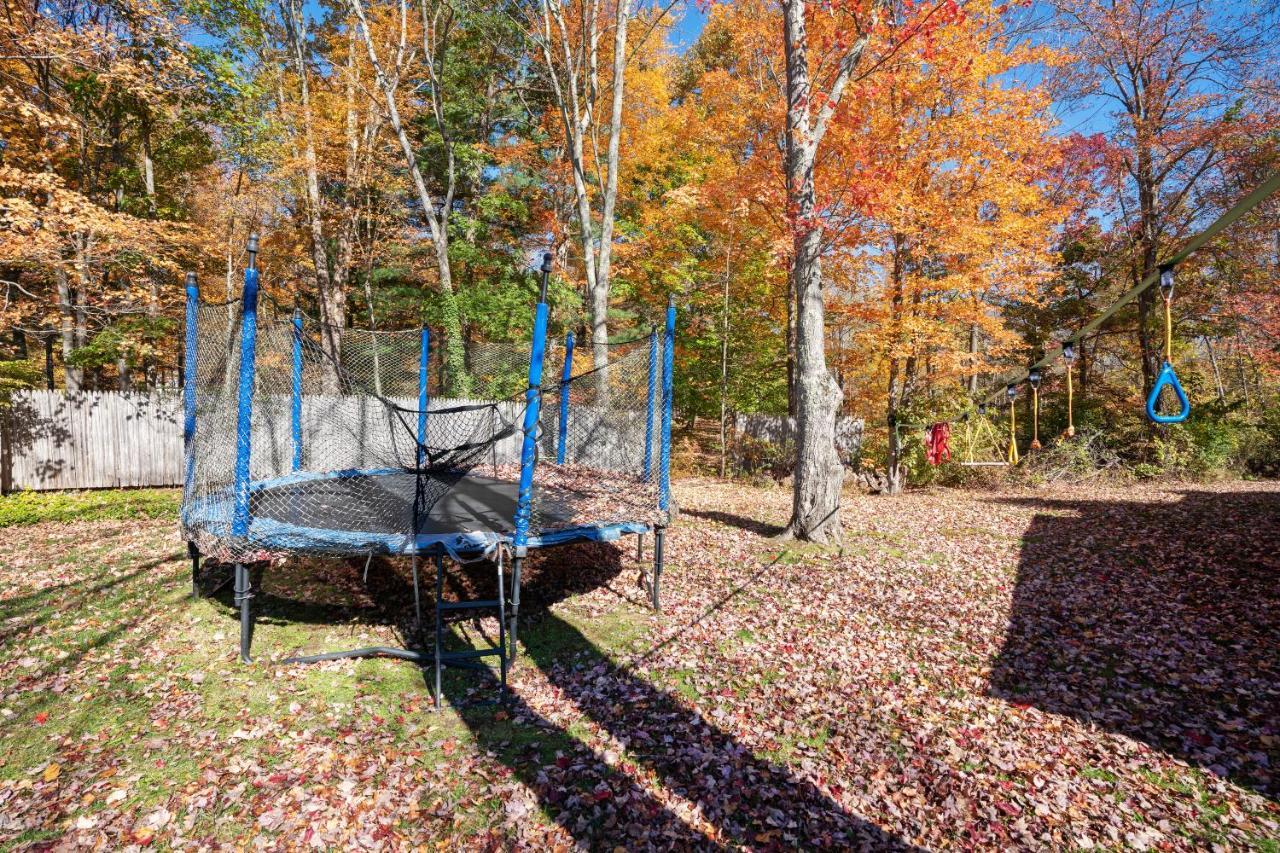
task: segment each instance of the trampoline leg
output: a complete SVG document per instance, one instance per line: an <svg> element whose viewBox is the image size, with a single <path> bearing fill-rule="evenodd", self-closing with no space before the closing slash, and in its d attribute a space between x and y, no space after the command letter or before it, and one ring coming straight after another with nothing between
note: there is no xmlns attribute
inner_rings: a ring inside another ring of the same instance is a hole
<svg viewBox="0 0 1280 853"><path fill-rule="evenodd" d="M435 623L435 633L433 658L434 662L434 686L433 697L435 710L440 710L442 698L441 691L441 677L444 633L442 618L443 588L444 572L442 555L436 555Z"/></svg>
<svg viewBox="0 0 1280 853"><path fill-rule="evenodd" d="M414 624L414 631L421 631L420 591L419 582L419 558L415 553L412 558L412 571L415 619Z"/></svg>
<svg viewBox="0 0 1280 853"><path fill-rule="evenodd" d="M655 611L661 611L660 596L660 580L664 565L664 545L665 531L658 528L655 532L655 551L654 569L651 592L652 596L652 605Z"/></svg>
<svg viewBox="0 0 1280 853"><path fill-rule="evenodd" d="M500 702L505 702L507 697L507 680L509 661L510 660L507 645L505 602L506 601L504 559L503 551L499 549L496 562L497 574L497 598L499 613L498 628L499 632L498 653L500 672Z"/></svg>
<svg viewBox="0 0 1280 853"><path fill-rule="evenodd" d="M637 536L637 542L636 557L637 563L643 559L643 554L644 534L640 532Z"/></svg>
<svg viewBox="0 0 1280 853"><path fill-rule="evenodd" d="M508 618L507 641L509 645L509 659L513 661L518 653L517 637L518 614L520 602L522 563L524 558L517 556L512 559L512 595L510 601L510 611Z"/></svg>
<svg viewBox="0 0 1280 853"><path fill-rule="evenodd" d="M189 541L187 544L188 555L191 560L191 590L193 599L199 598L199 586L198 582L200 553L195 543Z"/></svg>
<svg viewBox="0 0 1280 853"><path fill-rule="evenodd" d="M251 663L250 650L252 635L252 621L253 617L251 604L252 596L250 569L245 564L237 562L235 566L235 576L234 599L240 609L240 658L243 663Z"/></svg>

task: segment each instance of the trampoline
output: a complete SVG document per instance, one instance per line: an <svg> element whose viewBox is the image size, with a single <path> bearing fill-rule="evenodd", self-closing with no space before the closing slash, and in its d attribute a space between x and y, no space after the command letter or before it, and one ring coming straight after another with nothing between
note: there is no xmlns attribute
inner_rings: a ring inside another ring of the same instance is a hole
<svg viewBox="0 0 1280 853"><path fill-rule="evenodd" d="M476 473L436 474L431 483L441 491L426 512L419 512L416 502L420 476L410 469L347 470L285 477L250 483L250 521L244 542L262 552L330 555L347 551L361 555L468 556L492 552L496 546L512 542L520 483ZM637 521L598 524L581 524L581 505L601 493L535 483L530 499L541 506L545 531L528 536L527 547L534 548L588 541L616 541L621 535L650 533L654 524L639 519L644 507L636 507ZM193 502L185 518L189 525L210 524L231 514L232 494L223 493L210 500ZM306 520L295 511L307 507ZM625 501L627 496L607 495ZM378 512L366 511L376 504Z"/></svg>
<svg viewBox="0 0 1280 853"><path fill-rule="evenodd" d="M552 256L543 255L539 293L528 342L449 341L425 328L402 331L335 329L259 301L256 236L251 238L241 298L223 303L202 302L194 276L188 274L183 401L185 468L181 525L191 555L193 595L199 595L200 560L208 556L234 565L234 597L241 621L241 660L251 662L253 565L297 555L343 558L383 556L411 558L415 613L421 624L419 561L430 558L436 567L435 646L429 653L383 646L288 658L297 663L381 654L435 665L437 705L441 666L480 666L474 658L497 657L502 685L515 650L523 563L532 549L653 534L652 605L658 609L668 505L675 307L669 301L663 326L631 340L609 343L603 360L596 344L576 352L574 334L549 342L546 294ZM496 610L500 637L493 648L445 653L442 642L442 610ZM494 563L498 595L488 600L443 602L441 592L445 559ZM543 382L546 367L559 371L558 381Z"/></svg>

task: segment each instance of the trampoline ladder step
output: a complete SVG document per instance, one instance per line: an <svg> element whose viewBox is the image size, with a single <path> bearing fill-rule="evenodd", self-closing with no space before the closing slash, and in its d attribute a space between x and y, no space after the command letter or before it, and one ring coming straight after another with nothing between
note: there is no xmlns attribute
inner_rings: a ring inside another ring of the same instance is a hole
<svg viewBox="0 0 1280 853"><path fill-rule="evenodd" d="M503 554L499 551L496 561L497 598L451 601L444 601L444 568L442 555L436 558L435 634L434 655L434 688L432 692L435 708L440 709L442 701L442 668L449 667L493 672L481 659L497 658L500 701L506 702L507 678L510 649L507 633L506 591ZM498 618L497 644L478 648L445 651L445 613L463 610L492 610Z"/></svg>
<svg viewBox="0 0 1280 853"><path fill-rule="evenodd" d="M469 660L492 656L500 656L505 654L504 648L499 647L464 650L447 652L441 652L440 658L442 663L446 663L457 661Z"/></svg>
<svg viewBox="0 0 1280 853"><path fill-rule="evenodd" d="M447 611L488 608L498 608L499 604L499 600L478 600L447 602L441 602L438 606L440 610Z"/></svg>

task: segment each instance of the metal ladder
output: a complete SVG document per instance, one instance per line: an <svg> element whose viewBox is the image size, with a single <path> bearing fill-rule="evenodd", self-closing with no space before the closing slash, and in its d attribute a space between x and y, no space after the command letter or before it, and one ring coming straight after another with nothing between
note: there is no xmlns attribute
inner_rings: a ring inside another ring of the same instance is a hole
<svg viewBox="0 0 1280 853"><path fill-rule="evenodd" d="M505 702L507 695L507 676L510 659L507 638L506 599L503 549L499 548L495 562L497 574L497 598L450 602L443 599L444 569L443 555L436 555L436 592L435 597L433 666L434 672L433 701L436 709L440 709L442 702L442 672L445 667L491 672L490 667L481 662L483 658L497 656L499 663L499 702ZM489 608L496 609L498 616L498 642L496 646L448 652L444 651L444 613L467 610L481 610Z"/></svg>

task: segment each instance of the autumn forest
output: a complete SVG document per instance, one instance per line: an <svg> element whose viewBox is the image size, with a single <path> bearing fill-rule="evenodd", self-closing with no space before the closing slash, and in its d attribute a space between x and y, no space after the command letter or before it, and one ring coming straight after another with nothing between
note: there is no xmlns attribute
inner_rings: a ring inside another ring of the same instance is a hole
<svg viewBox="0 0 1280 853"><path fill-rule="evenodd" d="M5 386L127 390L176 386L180 372L184 274L194 272L207 301L236 297L248 234L259 233L265 298L337 327L438 328L448 341L528 339L540 252L552 252L551 334L577 331L606 360L604 342L644 335L671 295L680 307L675 414L689 461L724 452L721 422L752 413L798 416L811 435L827 435L837 414L865 423L859 464L891 491L934 476L919 427L943 420L987 427L979 455L1002 459L1007 410L1002 377L1050 353L1280 168L1280 80L1272 4L1170 0L871 0L683 3L642 0L64 0L6 3L0 33L0 380ZM1077 455L1143 470L1273 472L1280 461L1280 197L1263 201L1177 268L1171 353L1199 416L1184 427L1153 429L1142 412L1165 355L1160 293L1152 287L1078 342L1072 377ZM822 537L830 440L797 459L796 532ZM1017 399L1019 425L1048 447L1067 428L1061 360L1047 369L1034 414L1025 388Z"/></svg>

